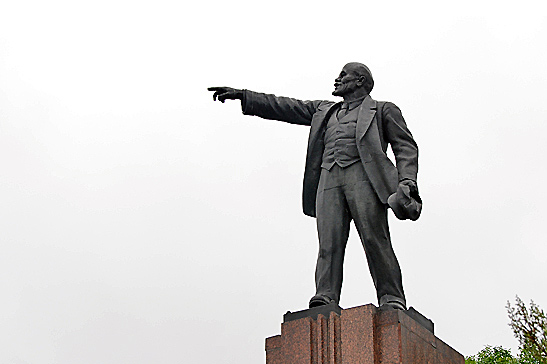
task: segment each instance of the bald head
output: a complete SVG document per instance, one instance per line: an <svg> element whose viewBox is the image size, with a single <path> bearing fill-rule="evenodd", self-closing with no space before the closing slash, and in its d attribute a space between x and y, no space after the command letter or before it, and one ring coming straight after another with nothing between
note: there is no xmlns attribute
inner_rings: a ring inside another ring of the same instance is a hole
<svg viewBox="0 0 547 364"><path fill-rule="evenodd" d="M365 77L366 81L364 83L363 87L366 89L367 93L370 93L374 85L374 81L370 69L365 65L361 63L357 62L349 62L343 68L353 72L356 76L361 77Z"/></svg>
<svg viewBox="0 0 547 364"><path fill-rule="evenodd" d="M335 89L332 94L335 96L339 96L343 97L345 101L348 101L361 98L369 94L373 87L374 83L370 70L364 64L356 62L352 62L345 65L335 81Z"/></svg>

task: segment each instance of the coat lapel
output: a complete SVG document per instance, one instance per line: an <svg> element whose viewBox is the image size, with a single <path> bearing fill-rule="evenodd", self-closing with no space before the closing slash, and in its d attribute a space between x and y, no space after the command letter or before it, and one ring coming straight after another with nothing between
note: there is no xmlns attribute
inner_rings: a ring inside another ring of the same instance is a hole
<svg viewBox="0 0 547 364"><path fill-rule="evenodd" d="M377 105L375 100L370 97L370 95L364 99L362 104L361 104L358 116L356 128L356 140L359 141L362 139L369 127L376 113Z"/></svg>

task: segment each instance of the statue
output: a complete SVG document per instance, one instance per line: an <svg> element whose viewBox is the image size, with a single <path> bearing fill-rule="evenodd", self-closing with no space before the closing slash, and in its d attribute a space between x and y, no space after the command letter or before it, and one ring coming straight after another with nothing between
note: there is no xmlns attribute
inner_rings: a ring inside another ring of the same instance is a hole
<svg viewBox="0 0 547 364"><path fill-rule="evenodd" d="M322 100L306 101L226 87L210 87L208 91L214 91L213 99L223 102L228 99L240 99L243 114L308 126L310 130L303 187L303 210L306 215L316 217L319 242L319 251L315 275L316 293L309 302L310 308L339 302L342 283L343 261L351 220L353 220L363 245L380 307L386 309L407 309L400 268L391 244L387 216L388 206L393 210L397 218L416 220L420 215L422 204L417 188L418 148L402 116L400 109L392 103L376 101L369 96L374 84L370 70L364 64L353 62L345 65L335 81L332 95L343 97L343 103ZM396 167L386 155L388 143L392 148L396 161Z"/></svg>

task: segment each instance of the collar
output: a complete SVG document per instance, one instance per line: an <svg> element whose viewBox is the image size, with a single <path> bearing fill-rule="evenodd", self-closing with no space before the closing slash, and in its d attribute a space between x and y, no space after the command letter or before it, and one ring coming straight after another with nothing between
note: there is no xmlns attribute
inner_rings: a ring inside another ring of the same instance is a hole
<svg viewBox="0 0 547 364"><path fill-rule="evenodd" d="M350 111L356 108L361 105L363 101L368 95L366 95L362 97L348 102L343 101L341 105L342 110L343 109L347 108L348 111Z"/></svg>

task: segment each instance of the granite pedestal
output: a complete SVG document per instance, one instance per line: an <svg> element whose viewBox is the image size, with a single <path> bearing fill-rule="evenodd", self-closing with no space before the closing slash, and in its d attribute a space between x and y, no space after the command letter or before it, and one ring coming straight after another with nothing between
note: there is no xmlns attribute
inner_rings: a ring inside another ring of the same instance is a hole
<svg viewBox="0 0 547 364"><path fill-rule="evenodd" d="M284 315L284 321L281 326L281 334L266 339L266 364L464 364L464 357L434 335L432 322L412 308L406 311L396 310L381 310L371 304L343 310L335 304L329 305Z"/></svg>

